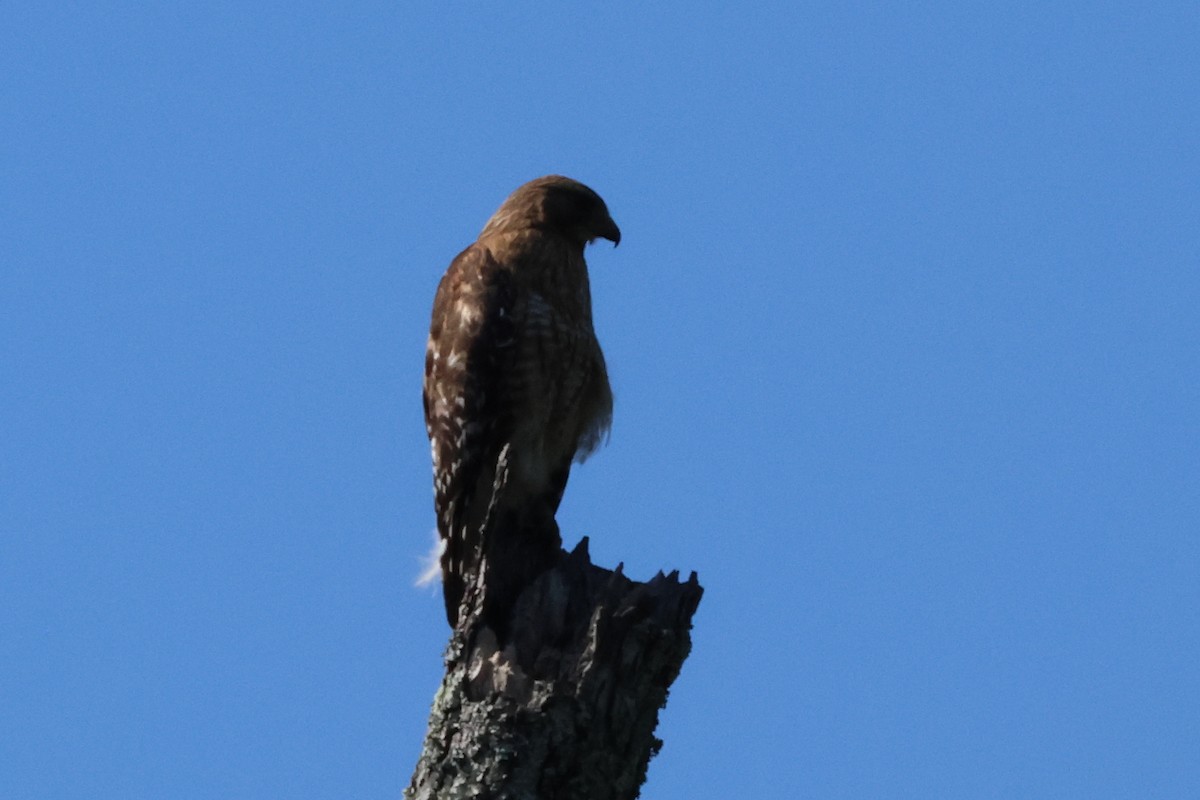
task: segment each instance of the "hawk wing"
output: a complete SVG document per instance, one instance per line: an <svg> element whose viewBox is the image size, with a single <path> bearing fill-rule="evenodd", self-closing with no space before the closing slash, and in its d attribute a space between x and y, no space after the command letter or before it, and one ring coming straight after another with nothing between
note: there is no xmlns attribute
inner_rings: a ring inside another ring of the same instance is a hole
<svg viewBox="0 0 1200 800"><path fill-rule="evenodd" d="M466 579L476 571L479 532L489 501L499 451L510 438L514 422L506 396L506 376L510 374L515 354L514 307L517 295L510 272L501 268L486 248L476 243L456 256L437 289L426 357L423 390L425 418L432 451L438 531L443 542L442 573L448 620L455 625Z"/></svg>

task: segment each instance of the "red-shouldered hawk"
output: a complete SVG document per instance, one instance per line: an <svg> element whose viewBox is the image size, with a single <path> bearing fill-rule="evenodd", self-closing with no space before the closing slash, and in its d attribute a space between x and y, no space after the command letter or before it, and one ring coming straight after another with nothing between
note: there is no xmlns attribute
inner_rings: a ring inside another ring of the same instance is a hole
<svg viewBox="0 0 1200 800"><path fill-rule="evenodd" d="M562 542L554 518L566 484L572 460L582 461L599 445L611 422L612 398L604 358L593 329L590 289L583 249L597 237L619 243L620 233L603 200L585 185L562 176L546 176L520 186L486 223L476 242L454 258L441 281L435 298L424 372L423 402L432 452L437 523L442 545L441 566L448 621L455 627L466 586L477 576L481 551L486 558L489 617L504 616L523 588L558 559ZM498 462L506 475L495 493ZM488 532L481 546L480 532L486 517Z"/></svg>

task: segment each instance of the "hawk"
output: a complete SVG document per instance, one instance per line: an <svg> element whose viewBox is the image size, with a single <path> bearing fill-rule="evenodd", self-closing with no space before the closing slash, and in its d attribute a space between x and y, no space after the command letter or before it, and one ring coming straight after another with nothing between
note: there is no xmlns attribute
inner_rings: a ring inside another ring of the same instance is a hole
<svg viewBox="0 0 1200 800"><path fill-rule="evenodd" d="M573 461L581 462L598 447L611 425L612 396L603 355L594 332L585 246L600 237L619 244L620 232L599 195L578 181L554 175L531 180L514 191L486 223L477 240L451 262L436 291L424 370L423 397L426 426L431 445L442 578L448 622L456 627L465 591L483 568L487 571L484 617L499 629L512 603L530 581L557 561L562 544L555 518Z"/></svg>

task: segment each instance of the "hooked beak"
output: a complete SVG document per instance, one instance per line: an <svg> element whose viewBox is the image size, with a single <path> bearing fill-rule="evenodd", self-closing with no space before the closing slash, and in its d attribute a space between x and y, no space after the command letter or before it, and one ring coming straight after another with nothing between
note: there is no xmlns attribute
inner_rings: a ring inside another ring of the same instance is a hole
<svg viewBox="0 0 1200 800"><path fill-rule="evenodd" d="M620 243L621 235L620 229L612 219L608 217L601 226L598 232L599 236L613 242L615 248Z"/></svg>

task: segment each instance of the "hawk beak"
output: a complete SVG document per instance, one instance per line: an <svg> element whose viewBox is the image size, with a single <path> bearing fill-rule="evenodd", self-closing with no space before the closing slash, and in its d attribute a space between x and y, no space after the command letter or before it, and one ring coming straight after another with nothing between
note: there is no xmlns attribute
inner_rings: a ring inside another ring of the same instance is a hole
<svg viewBox="0 0 1200 800"><path fill-rule="evenodd" d="M620 244L621 233L618 227L611 218L606 218L599 229L599 235L604 238L613 242L615 247Z"/></svg>

